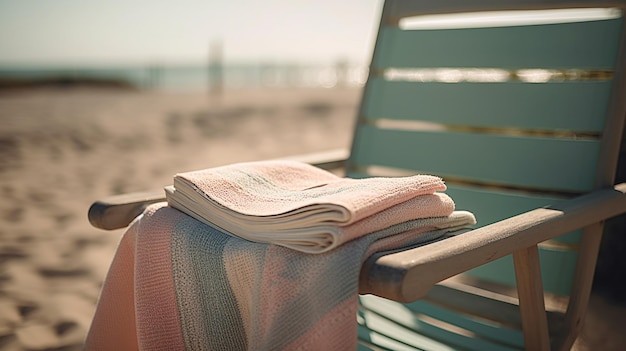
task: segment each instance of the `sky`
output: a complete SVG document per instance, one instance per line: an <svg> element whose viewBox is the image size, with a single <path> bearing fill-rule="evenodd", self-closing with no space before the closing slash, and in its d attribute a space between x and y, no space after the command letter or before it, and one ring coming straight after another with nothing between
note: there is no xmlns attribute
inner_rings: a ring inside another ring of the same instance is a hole
<svg viewBox="0 0 626 351"><path fill-rule="evenodd" d="M245 61L285 63L291 62L329 63L341 60L362 64L369 62L382 5L380 0L157 0L0 0L0 65L64 65L174 63L204 63L208 59L211 43L221 43L225 62Z"/></svg>

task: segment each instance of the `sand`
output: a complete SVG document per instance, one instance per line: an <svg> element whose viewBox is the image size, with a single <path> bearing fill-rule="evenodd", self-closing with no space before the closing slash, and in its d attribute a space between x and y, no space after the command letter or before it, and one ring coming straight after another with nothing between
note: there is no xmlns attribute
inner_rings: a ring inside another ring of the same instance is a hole
<svg viewBox="0 0 626 351"><path fill-rule="evenodd" d="M200 93L171 94L142 91L80 88L76 89L40 89L0 93L0 186L3 194L0 203L0 350L80 350L91 320L101 285L122 230L108 232L90 227L85 214L93 200L110 195L135 191L157 190L170 183L174 173L236 162L289 156L349 146L360 90L355 88L236 91L227 92L220 98ZM626 343L625 336L614 332L624 321L624 311L595 295L584 340L580 341L577 349L616 350Z"/></svg>
<svg viewBox="0 0 626 351"><path fill-rule="evenodd" d="M0 95L0 181L3 197L0 203L0 348L8 350L79 349L92 317L101 284L122 231L106 232L89 226L86 215L92 201L109 195L135 191L158 190L170 183L174 173L236 162L281 157L348 146L360 91L355 89L314 89L229 92L218 98L202 94L171 94L135 91L82 89L11 92Z"/></svg>

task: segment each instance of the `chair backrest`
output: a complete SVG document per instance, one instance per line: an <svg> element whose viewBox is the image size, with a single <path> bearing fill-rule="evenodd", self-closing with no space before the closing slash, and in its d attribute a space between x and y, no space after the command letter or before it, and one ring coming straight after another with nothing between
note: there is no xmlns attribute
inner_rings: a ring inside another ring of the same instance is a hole
<svg viewBox="0 0 626 351"><path fill-rule="evenodd" d="M624 28L623 19L624 1L603 1L601 10L591 1L548 1L530 0L508 1L425 1L387 0L385 4L346 172L350 177L360 177L424 173L442 176L458 209L472 210L481 226L539 207L554 203L613 183L621 134L621 120L624 116L623 57L619 58ZM574 276L581 234L576 232L539 245L545 291L569 296ZM511 258L504 258L466 273L483 281L515 286L515 276ZM487 11L484 19L472 21L476 14L466 17L445 13ZM493 10L522 10L513 14Z"/></svg>

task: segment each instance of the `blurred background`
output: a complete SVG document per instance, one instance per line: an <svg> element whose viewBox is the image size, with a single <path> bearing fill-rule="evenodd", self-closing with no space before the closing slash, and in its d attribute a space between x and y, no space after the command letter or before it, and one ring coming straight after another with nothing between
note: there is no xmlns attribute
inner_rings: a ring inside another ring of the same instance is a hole
<svg viewBox="0 0 626 351"><path fill-rule="evenodd" d="M104 2L64 0L51 2L0 0L0 76L6 85L9 80L19 83L27 79L65 79L66 83L83 79L109 79L137 87L179 92L206 90L221 83L226 88L275 87L330 87L340 84L352 86L362 84L373 41L380 1L282 1L278 0L264 1L241 0L222 2L185 0L155 4L149 1L124 2L119 0Z"/></svg>
<svg viewBox="0 0 626 351"><path fill-rule="evenodd" d="M0 350L81 350L103 280L123 230L106 232L90 227L86 214L93 200L124 192L158 190L170 183L174 173L237 162L291 156L349 146L354 121L373 46L382 4L381 0L305 0L156 1L0 0L0 267ZM624 241L612 236L597 286L608 292L594 296L584 343L577 346L579 350L618 350L626 343L625 336L614 333L624 315L623 253Z"/></svg>
<svg viewBox="0 0 626 351"><path fill-rule="evenodd" d="M377 0L317 1L290 0L172 1L18 1L0 0L0 259L0 350L80 350L91 321L99 291L123 230L107 232L90 227L86 213L93 200L124 192L158 190L171 183L174 173L237 162L289 156L348 146L358 103L372 49L382 2Z"/></svg>

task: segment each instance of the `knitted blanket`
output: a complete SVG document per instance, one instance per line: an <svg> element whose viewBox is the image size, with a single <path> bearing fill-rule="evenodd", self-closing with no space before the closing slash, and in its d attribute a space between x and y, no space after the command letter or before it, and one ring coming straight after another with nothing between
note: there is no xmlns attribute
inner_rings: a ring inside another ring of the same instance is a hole
<svg viewBox="0 0 626 351"><path fill-rule="evenodd" d="M324 184L315 187L322 188L337 180L336 190L301 199L294 195L287 206L277 197L267 197L281 205L263 206L236 199L223 190L229 185L203 190L208 197L238 203L240 207L223 210L220 216L254 221L253 217L278 217L278 225L269 220L259 223L260 228L267 224L292 236L292 241L264 239L269 242L247 240L206 220L200 221L164 203L152 205L134 221L123 236L105 281L86 343L86 350L356 350L359 274L363 261L373 253L424 243L474 224L474 216L469 212L455 211L451 198L437 192L443 184L439 178L426 176L414 178L412 182L395 178L344 182L320 173ZM337 239L321 249L309 250L310 244L302 244L296 230L300 225L307 228L334 228ZM293 191L307 191L310 186L304 175L272 183L271 187L293 181ZM247 175L238 184L243 187L231 187L237 195L252 196L257 183L246 183ZM361 191L360 195L332 197L345 188ZM411 214L392 214L399 208ZM258 169L258 165L244 164L243 168L250 167ZM274 208L263 214L246 210L263 211ZM396 185L389 189L383 182ZM368 230L370 224L379 229ZM364 187L354 185L363 181ZM278 172L273 179L281 179ZM198 180L190 184L202 185Z"/></svg>
<svg viewBox="0 0 626 351"><path fill-rule="evenodd" d="M104 284L93 321L86 342L87 350L355 350L357 341L358 278L362 262L372 253L429 241L474 222L471 213L458 211L447 217L420 219L397 225L348 242L329 252L313 255L266 243L254 243L222 232L161 203L148 208L142 217L135 221L123 236Z"/></svg>

